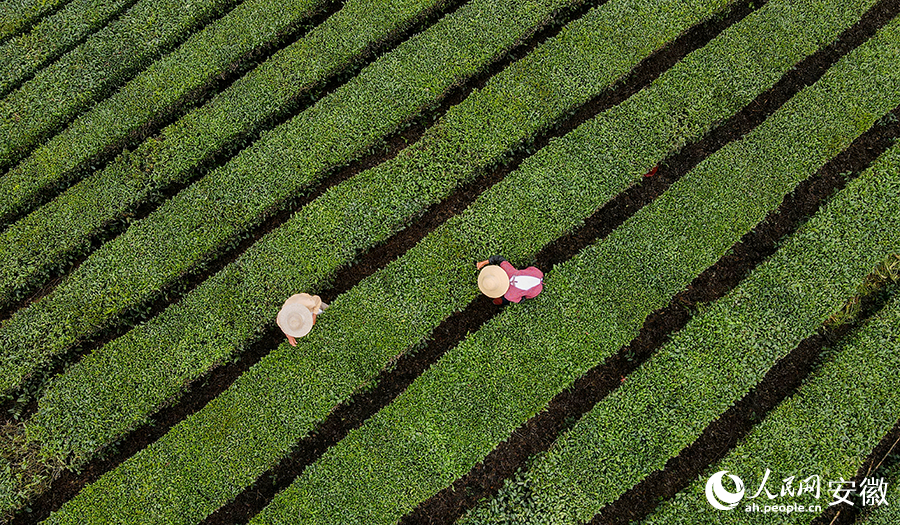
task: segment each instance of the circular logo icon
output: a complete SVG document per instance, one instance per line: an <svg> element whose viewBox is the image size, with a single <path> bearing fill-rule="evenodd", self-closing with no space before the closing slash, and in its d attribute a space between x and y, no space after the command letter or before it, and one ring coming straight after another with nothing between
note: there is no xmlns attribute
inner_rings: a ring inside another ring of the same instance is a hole
<svg viewBox="0 0 900 525"><path fill-rule="evenodd" d="M720 471L711 476L706 484L705 491L706 497L710 504L717 509L722 510L730 510L735 508L744 495L744 485L741 479L734 475L728 474L729 478L734 482L736 490L734 493L730 492L723 487L722 482L723 477L729 471Z"/></svg>

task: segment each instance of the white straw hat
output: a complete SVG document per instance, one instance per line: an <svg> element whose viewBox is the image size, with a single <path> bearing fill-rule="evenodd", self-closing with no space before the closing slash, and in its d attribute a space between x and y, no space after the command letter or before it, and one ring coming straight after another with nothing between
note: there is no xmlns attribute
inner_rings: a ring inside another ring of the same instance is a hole
<svg viewBox="0 0 900 525"><path fill-rule="evenodd" d="M498 265L485 265L478 276L478 286L482 293L491 298L497 298L501 297L506 293L510 286L509 277L505 271Z"/></svg>
<svg viewBox="0 0 900 525"><path fill-rule="evenodd" d="M289 298L278 313L276 321L278 325L286 335L294 337L302 337L308 334L312 327L314 322L312 314L307 306L296 300L292 301Z"/></svg>

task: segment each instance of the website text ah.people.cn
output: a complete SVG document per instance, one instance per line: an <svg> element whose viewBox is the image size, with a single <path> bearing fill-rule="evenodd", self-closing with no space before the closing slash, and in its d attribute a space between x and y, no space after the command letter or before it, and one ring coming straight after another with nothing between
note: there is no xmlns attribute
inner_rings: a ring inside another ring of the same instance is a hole
<svg viewBox="0 0 900 525"><path fill-rule="evenodd" d="M823 483L821 476L814 474L804 478L789 476L781 480L780 488L771 491L769 487L778 487L777 482L770 482L771 470L767 468L758 488L751 496L745 489L744 482L737 476L724 471L719 471L710 477L705 486L706 498L710 505L719 510L726 511L734 509L742 504L744 512L753 513L821 513L823 508L819 501L826 502L829 507L843 503L851 506L855 505L853 498L862 506L871 506L886 505L887 482L882 478L865 478L858 484L854 481L841 478ZM727 475L734 487L730 490L724 486L724 479ZM798 502L797 498L803 498L803 503ZM810 498L814 498L816 502L809 502Z"/></svg>

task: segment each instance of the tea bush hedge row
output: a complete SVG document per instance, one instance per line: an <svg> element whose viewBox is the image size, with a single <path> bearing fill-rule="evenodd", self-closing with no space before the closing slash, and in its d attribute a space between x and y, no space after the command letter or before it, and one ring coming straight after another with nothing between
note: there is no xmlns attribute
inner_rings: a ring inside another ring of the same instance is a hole
<svg viewBox="0 0 900 525"><path fill-rule="evenodd" d="M636 336L645 318L720 257L782 201L782 197L900 102L900 94L869 88L900 82L900 57L897 53L900 19L836 65L817 84L799 93L745 138L720 149L610 235L546 277L543 294L516 309L507 309L435 363L393 402L324 453L321 459L308 468L251 523L323 523L391 523L468 471L569 384ZM578 449L577 468L548 470L564 475L560 501L548 501L547 514L577 514L578 521L590 518L596 510L585 511L580 495L599 491L576 483L601 468L598 483L627 488L622 481L635 471L619 464L613 473L609 455L642 452L640 467L656 464L649 457L656 447L639 442L679 435L677 423L655 419L683 406L688 425L695 425L699 414L709 411L714 390L736 377L707 378L695 384L687 377L716 360L713 370L737 372L739 383L767 370L763 349L786 352L825 320L817 317L806 327L802 315L784 317L799 298L827 317L884 254L887 245L900 245L899 180L892 186L880 177L861 194L853 194L854 213L846 213L854 229L839 240L840 254L820 275L826 280L817 291L794 296L802 281L788 281L788 290L769 291L765 302L738 320L748 320L763 312L770 314L761 328L760 353L737 360L726 341L709 346L719 359L705 356L705 363L682 363L647 384L636 378L645 396L630 404L619 396L611 397L622 432L611 433L607 424L591 436L602 442L589 451ZM701 407L668 403L666 397L689 387L700 394ZM776 334L768 333L769 323L779 323ZM794 267L782 276L801 277ZM728 314L743 310L730 304ZM595 452L597 448L610 446L610 452Z"/></svg>
<svg viewBox="0 0 900 525"><path fill-rule="evenodd" d="M16 484L13 478L11 466L6 461L0 457L0 509L4 509L13 508L18 502Z"/></svg>
<svg viewBox="0 0 900 525"><path fill-rule="evenodd" d="M789 505L820 506L825 509L836 500L828 484L833 481L852 480L874 448L900 418L900 391L897 387L897 371L900 367L900 341L895 332L900 323L900 297L896 297L846 342L839 345L823 366L808 377L796 393L778 406L737 445L725 458L708 468L700 478L660 507L644 523L651 524L703 523L734 524L809 523L814 514L800 512L780 515L744 512L746 505ZM732 512L722 512L711 507L704 494L705 485L711 474L724 469L746 481L745 496ZM779 496L784 478L795 476L793 487L810 476L820 476L821 494L786 495L770 500L764 492L753 498L768 468L771 472L764 489ZM895 498L888 506L897 505Z"/></svg>
<svg viewBox="0 0 900 525"><path fill-rule="evenodd" d="M92 255L47 297L19 311L0 328L4 350L0 390L8 390L45 360L112 321L118 313L150 299L158 290L238 238L284 200L335 165L368 148L383 133L422 108L413 106L415 100L430 101L487 57L486 36L495 37L501 46L521 34L510 23L528 20L526 13L545 17L550 0L532 4L498 4L489 8L517 15L485 17L479 8L468 18L484 25L470 33L448 33L426 43L446 57L429 63L433 69L450 70L458 74L426 76L421 68L421 53L394 52L342 88L242 152L229 163L195 183ZM572 30L513 65L487 87L454 108L419 141L393 161L332 189L303 215L314 216L328 234L340 254L324 265L335 269L358 252L383 240L460 184L502 158L510 148L530 138L625 74L634 64L715 7L687 14L682 7L651 32L642 26L634 49L623 48L609 39L595 39L588 44L574 39L595 33L617 4L576 21ZM373 206L376 197L387 199L383 205ZM713 0L711 5L721 7L727 0ZM570 48L580 51L573 56L564 52ZM360 93L355 87L375 86ZM496 19L505 21L500 27L493 26Z"/></svg>
<svg viewBox="0 0 900 525"><path fill-rule="evenodd" d="M58 12L46 18L25 34L16 37L0 46L0 96L4 96L20 83L66 51L66 49L105 25L111 19L132 5L136 0L117 0L109 2L97 2L97 0L74 0Z"/></svg>
<svg viewBox="0 0 900 525"><path fill-rule="evenodd" d="M0 3L0 42L5 41L13 36L22 32L46 14L67 1L65 0L6 0Z"/></svg>
<svg viewBox="0 0 900 525"><path fill-rule="evenodd" d="M121 220L139 205L159 199L159 190L172 184L185 182L204 160L290 106L295 97L347 66L378 41L407 28L418 18L442 4L435 0L397 1L390 10L375 0L350 0L338 12L301 39L256 68L205 105L196 109L165 129L156 137L146 140L134 151L121 154L102 170L95 172L49 203L12 225L0 234L0 306L9 304L22 296L31 284L40 282L55 269L89 249L89 240L111 222ZM45 191L47 184L55 184L87 157L82 156L58 157L59 164L51 169L45 162L38 162L13 170L6 185L0 178L0 191L5 187L18 196L7 201L7 211L13 214L20 204ZM51 143L66 146L84 136L77 126L55 138ZM12 180L25 180L31 181L31 190L19 192ZM143 98L126 97L128 103L141 103ZM114 120L117 112L111 111L108 116ZM104 133L110 132L111 127L101 127ZM85 142L100 147L96 141Z"/></svg>
<svg viewBox="0 0 900 525"><path fill-rule="evenodd" d="M487 65L491 59L508 47L565 0L541 0L525 3L478 3L458 11L449 20L380 59L345 86L261 139L229 162L172 198L144 220L136 222L118 238L100 248L47 297L16 313L0 330L0 341L6 342L8 360L0 369L12 371L0 383L0 389L9 388L47 357L62 350L109 322L122 310L135 307L182 274L227 246L293 194L322 177L328 169L349 161L432 102L453 85ZM443 146L443 155L457 157L456 150L479 140L495 157L503 152L496 143L515 139L457 125L461 138L444 138L445 127L440 125L421 141L414 158L411 149L393 169L410 174L408 166L417 166ZM346 209L347 203L356 206L373 197L378 186L399 203L411 196L394 192L386 182L377 182L370 188L366 177L331 191L331 213L339 214L329 224L342 224L356 235L348 220L364 221L367 215ZM517 113L509 119L530 126L520 128L516 138L533 134L541 123L563 112L561 108L544 116ZM456 109L464 123L498 100L494 99L468 110ZM456 162L468 177L474 171L464 159ZM336 242L341 249L356 246L350 237ZM420 66L423 55L432 57L428 71ZM567 108L577 97L561 97L560 104ZM397 224L417 214L421 207L414 207ZM502 114L494 113L497 125L507 123ZM457 181L447 175L444 187ZM348 196L361 193L363 201Z"/></svg>
<svg viewBox="0 0 900 525"><path fill-rule="evenodd" d="M168 504L179 501L178 505L202 508L210 504L194 500L192 487L199 483L204 486L200 489L215 502L232 497L235 491L246 485L288 451L293 443L329 412L335 404L345 399L360 386L360 381L369 381L384 365L384 351L394 356L402 352L410 339L409 330L423 330L422 326L416 327L422 313L433 326L441 320L434 315L425 313L419 305L408 312L400 310L401 319L392 320L394 313L381 303L369 301L349 303L355 307L367 304L382 310L380 314L365 312L345 313L344 321L355 319L357 323L368 320L377 324L379 320L390 321L397 328L388 334L356 333L367 340L369 352L358 355L358 359L342 359L340 355L328 360L327 367L335 369L333 374L321 369L300 382L282 376L296 372L309 373L309 366L283 366L281 360L286 359L282 352L264 359L268 364L255 367L241 378L231 391L238 392L223 397L237 397L238 400L224 401L222 396L210 403L203 412L206 420L212 419L211 427L206 423L189 420L175 428L159 446L180 449L184 447L233 446L225 455L242 459L233 468L210 470L205 462L190 460L190 465L171 463L164 468L174 468L182 477L184 484L154 487L162 477L171 478L168 474L160 476L153 473L141 474L136 478L127 472L122 479L116 475L109 478L108 483L149 483L137 491L143 494L170 493L179 493L178 498L153 506L153 512L182 513L183 509L166 508ZM322 275L335 258L337 263L347 255L339 253L321 253L326 246L340 246L332 238L337 235L346 235L346 232L333 232L317 223L334 224L328 220L321 220L323 208L306 211L316 205L315 201L298 215L304 215L303 220L292 220L288 225L275 232L268 251L262 251L259 246L270 241L264 240L239 259L233 266L219 274L202 287L205 291L207 286L216 281L215 293L228 289L238 296L235 300L247 304L243 317L250 310L257 319L253 323L270 322L285 294L289 294L293 288L309 289L302 280L305 275ZM411 170L417 173L407 174L417 160L414 155L400 155L404 159L390 168L403 177L397 179L401 184L392 184L379 195L379 201L389 203L394 194L405 196L422 189L422 166ZM82 516L87 507L96 519L108 519L114 509L122 509L118 515L126 516L135 511L133 507L123 508L123 501L112 501L116 496L110 492L108 501L91 500L98 497L103 490L86 489L90 494L83 491L85 503L72 503L74 515ZM329 319L335 320L341 315L340 298L319 321L316 333L328 333ZM446 133L459 133L458 129L480 129L471 120L453 119L444 119ZM124 469L153 469L162 465L156 462L148 448L145 456L149 461L137 458ZM279 410L272 418L249 418L236 414L268 408ZM224 326L243 325L246 321L226 312L219 311L218 318ZM232 434L234 423L242 425L253 422L269 429L248 433L244 428ZM359 198L328 201L329 206L341 201L345 206L365 210L375 206L361 206ZM360 184L360 188L371 187L372 181L381 180L389 173L387 169L382 169ZM614 2L603 8L610 23L620 20ZM285 388L295 388L302 385L312 393L286 396L281 393ZM488 93L494 101L501 97L502 91L490 84L478 94ZM211 451L200 448L188 455L195 459L212 454L218 457L220 450ZM211 442L199 436L211 428L217 428L218 437ZM232 330L220 330L211 326L211 331L197 334L204 338ZM583 38L584 33L573 32L564 32L563 42L571 38ZM334 346L328 345L329 350L338 353L345 347L342 341L336 341ZM443 167L451 166L445 153L435 159ZM255 398L263 390L269 401L260 405ZM310 354L293 352L289 358L307 359ZM467 275L474 271L469 258L464 261ZM242 450L247 447L255 451L248 455L237 451L238 445ZM310 243L301 241L308 235L314 236L316 242ZM266 440L262 443L245 442L247 438ZM386 349L373 356L373 346ZM387 283L381 281L381 286L393 286L389 277ZM189 434L199 433L183 440L185 431ZM199 288L190 297L204 293ZM201 302L197 302L192 307L197 312ZM357 343L347 347L359 351ZM180 504L181 497L186 497L191 500ZM408 296L414 303L423 299ZM561 45L557 39L547 45ZM229 414L219 413L226 406ZM296 423L285 423L285 416ZM375 367L372 362L376 359L380 362ZM190 322L195 328L203 325ZM433 264L433 260L428 260L426 266ZM256 377L248 381L248 374ZM472 287L470 282L463 289ZM413 341L422 338L415 335ZM257 309L260 304L266 309ZM698 6L692 6L696 13ZM344 326L340 323L330 326ZM121 493L134 491L126 489ZM250 387L251 392L243 391Z"/></svg>
<svg viewBox="0 0 900 525"><path fill-rule="evenodd" d="M502 253L515 260L530 257L542 246L575 226L595 209L637 180L676 143L696 140L702 131L727 117L770 85L798 59L823 42L823 35L835 35L841 28L800 9L786 17L782 1L772 1L759 14L751 16L672 68L647 88L542 150L482 198L483 202L474 208L480 219L464 219L465 227L452 218L446 228L467 228L464 233L452 233L453 243L436 233L432 236L442 240L421 242L431 273L415 272L432 287L444 282L460 286L430 306L431 315L425 316L401 346L393 347L382 359L387 359L425 337L439 321L471 301L465 264L448 265L441 271L439 261L483 257L486 250L472 244L477 239L492 239L502 234L502 230L481 231L483 221L517 232L528 232L527 240L518 237L486 251ZM174 379L163 371L169 368L185 369L179 353L149 349L175 347L185 331L209 331L189 321L199 315L177 306L149 325L177 322L184 328L176 335L158 339L163 330L140 332L114 342L75 365L49 387L35 418L49 447L64 455L89 456L92 450L138 424L164 400L177 395L185 378ZM676 94L682 94L680 106L688 134L672 126L664 126L665 134L659 134L653 126L663 118L655 110L663 101L671 105ZM771 31L775 20L785 35L804 35L790 40L791 46L770 46L751 34ZM707 74L727 60L744 64L764 55L757 68L743 67L730 76ZM290 245L261 245L257 257L291 250ZM229 293L226 287L199 291L206 299L191 304L202 305L214 296ZM307 288L320 287L326 275L306 275L301 283ZM134 391L129 378L141 375L144 388ZM301 284L286 278L283 293ZM261 280L241 268L246 283ZM852 24L851 9L847 9L842 25ZM740 95L719 99L721 93L733 93L741 85ZM829 10L830 4L816 3L809 8ZM250 326L260 327L267 319L253 319ZM353 352L368 353L367 346L355 346ZM298 259L308 256L300 252L284 260ZM268 273L291 272L270 266ZM528 192L515 192L510 188L527 188ZM645 144L639 151L631 146L637 143ZM861 1L856 8L863 10L867 4ZM400 304L397 296L389 303ZM533 210L524 216L519 210Z"/></svg>
<svg viewBox="0 0 900 525"><path fill-rule="evenodd" d="M42 140L57 131L81 111L108 95L115 86L134 72L145 67L158 58L158 54L165 51L239 0L197 0L186 10L183 0L141 0L119 17L63 57L40 72L32 79L0 101L0 169L7 169L17 162ZM10 192L4 191L1 203L9 198Z"/></svg>
<svg viewBox="0 0 900 525"><path fill-rule="evenodd" d="M303 0L292 2L273 0L247 0L227 14L191 36L174 51L154 62L110 97L98 103L0 179L0 225L38 205L46 194L65 186L76 170L161 115L220 75L226 75L243 57L277 39L331 0ZM58 64L78 70L95 67L84 54L96 49L97 61L108 62L110 58L100 53L114 53L108 46L121 47L128 45L127 36L118 25L119 19L102 31L115 30L109 41L95 41L99 36L92 37L72 55L66 55ZM80 94L70 91L57 95L47 94L47 90L75 88L55 73L42 73L36 80L26 84L20 91L38 96L72 97ZM108 82L116 69L128 67L128 60L117 60L96 72L98 85ZM36 113L29 117L35 121L20 125L40 127L44 117ZM74 117L80 109L73 107L66 114ZM20 93L10 95L12 108ZM98 186L94 191L103 196L104 186ZM25 106L30 112L35 107L26 101ZM78 77L65 72L74 83ZM29 136L27 130L19 130L23 137ZM144 5L140 2L128 14ZM178 6L182 11L195 11ZM55 64L45 72L54 71ZM138 184L126 178L130 184Z"/></svg>
<svg viewBox="0 0 900 525"><path fill-rule="evenodd" d="M620 388L602 400L567 433L560 437L550 451L536 458L527 472L506 483L498 495L481 504L459 523L468 525L504 523L515 517L540 516L552 523L583 523L613 501L695 441L704 429L755 386L775 362L820 328L825 320L855 291L854 287L887 255L900 248L900 179L895 175L900 157L900 146L896 146L860 177L853 181L732 292L695 317L652 358L627 378ZM846 91L835 89L835 75L829 74L832 79L821 86L820 94L833 94L832 112ZM809 138L827 144L839 127ZM774 148L795 148L797 143L771 141ZM842 64L844 70L855 65L852 61ZM872 45L860 51L870 55Z"/></svg>

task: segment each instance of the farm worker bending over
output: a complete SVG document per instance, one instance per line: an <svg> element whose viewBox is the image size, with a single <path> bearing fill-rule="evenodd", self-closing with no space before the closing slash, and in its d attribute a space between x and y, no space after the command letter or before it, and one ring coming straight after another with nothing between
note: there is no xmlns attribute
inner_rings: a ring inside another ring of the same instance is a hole
<svg viewBox="0 0 900 525"><path fill-rule="evenodd" d="M484 261L478 262L476 265L481 271L478 277L478 285L481 292L493 299L494 304L501 305L510 302L518 303L523 298L532 298L538 295L542 290L543 273L535 267L529 267L522 270L517 270L501 256L495 255Z"/></svg>
<svg viewBox="0 0 900 525"><path fill-rule="evenodd" d="M293 346L297 345L296 338L305 336L311 329L318 315L328 308L327 304L321 301L320 296L302 293L293 295L286 300L278 314L276 320L278 325L287 337L289 343Z"/></svg>

